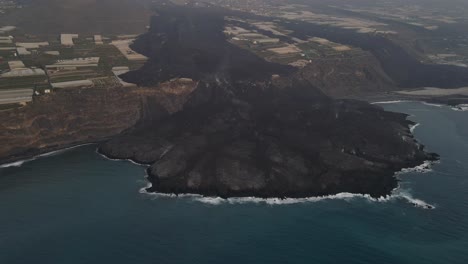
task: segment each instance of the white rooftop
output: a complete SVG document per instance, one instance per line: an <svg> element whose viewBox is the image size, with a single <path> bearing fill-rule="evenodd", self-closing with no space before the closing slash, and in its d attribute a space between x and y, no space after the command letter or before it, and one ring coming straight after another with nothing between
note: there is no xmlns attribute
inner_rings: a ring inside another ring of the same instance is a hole
<svg viewBox="0 0 468 264"><path fill-rule="evenodd" d="M61 34L60 40L61 38L61 44L67 46L73 46L74 44L73 40L74 38L78 38L78 34Z"/></svg>

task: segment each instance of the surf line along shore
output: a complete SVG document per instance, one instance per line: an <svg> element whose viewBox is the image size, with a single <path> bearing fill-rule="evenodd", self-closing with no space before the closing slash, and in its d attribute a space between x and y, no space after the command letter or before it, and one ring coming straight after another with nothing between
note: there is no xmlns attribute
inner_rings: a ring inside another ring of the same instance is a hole
<svg viewBox="0 0 468 264"><path fill-rule="evenodd" d="M425 209L435 209L435 206L423 201L419 199L413 198L409 192L401 190L399 186L392 191L392 194L385 197L374 198L366 194L340 193L333 195L299 198L290 198L286 197L280 198L239 197L232 197L226 198L205 196L197 194L169 194L146 191L152 186L149 181L147 186L140 189L140 193L158 197L186 198L188 197L200 202L214 205L227 203L228 204L257 203L262 203L270 205L284 205L302 203L315 202L338 199L342 200L361 199L365 199L372 202L386 202L400 200L404 200L413 205ZM0 165L0 168L18 167L27 162L60 154L80 147L92 145L97 145L97 143L86 143L42 153L36 156L26 159ZM413 168L406 168L396 174L399 175L410 172L419 172L424 173L430 171L431 167L434 162L428 161ZM109 160L114 161L128 161L136 165L141 166L148 167L148 164L139 163L131 159L115 159L107 156L96 148L96 153ZM411 129L413 130L419 124L415 124Z"/></svg>
<svg viewBox="0 0 468 264"><path fill-rule="evenodd" d="M82 144L70 144L70 146L66 147L62 147L44 148L37 151L41 154L31 155L33 154L29 155L26 154L20 157L16 157L6 161L6 162L0 164L0 168L17 167L18 167L24 164L24 163L36 160L40 158L48 157L64 153L65 152L81 147L91 145L95 145L99 143L84 143Z"/></svg>

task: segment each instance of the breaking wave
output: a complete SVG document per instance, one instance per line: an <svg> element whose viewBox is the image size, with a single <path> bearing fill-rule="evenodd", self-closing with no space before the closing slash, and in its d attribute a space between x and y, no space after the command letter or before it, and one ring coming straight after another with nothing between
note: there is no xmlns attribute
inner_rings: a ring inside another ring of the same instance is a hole
<svg viewBox="0 0 468 264"><path fill-rule="evenodd" d="M455 106L451 108L452 110L457 111L468 111L468 104L461 104L456 106Z"/></svg>
<svg viewBox="0 0 468 264"><path fill-rule="evenodd" d="M444 106L445 105L440 104L430 103L422 101L422 104L429 106L439 107L440 108Z"/></svg>
<svg viewBox="0 0 468 264"><path fill-rule="evenodd" d="M359 199L363 199L368 201L381 203L395 201L405 201L416 207L424 209L435 209L435 206L420 199L415 198L407 191L396 189L393 194L385 197L374 198L367 194L339 193L334 195L300 198L269 198L247 197L233 197L229 198L213 197L208 197L197 194L175 194L155 193L147 192L146 189L152 185L149 185L140 189L140 193L150 195L156 198L187 198L194 201L210 205L235 204L248 204L252 203L270 205L289 205L305 203L312 203L330 200L339 200L350 201Z"/></svg>
<svg viewBox="0 0 468 264"><path fill-rule="evenodd" d="M440 162L439 160L435 161L426 160L428 161L424 161L424 163L419 165L412 168L405 168L395 174L399 175L412 172L423 173L427 173L432 171L432 166L435 164L441 163Z"/></svg>
<svg viewBox="0 0 468 264"><path fill-rule="evenodd" d="M420 126L420 123L417 123L417 124L410 126L410 132L413 133L414 133L415 129L419 126Z"/></svg>
<svg viewBox="0 0 468 264"><path fill-rule="evenodd" d="M392 101L387 101L373 102L370 104L392 104L399 103L410 102L412 101L402 100L394 100Z"/></svg>
<svg viewBox="0 0 468 264"><path fill-rule="evenodd" d="M88 144L83 144L70 147L57 150L45 153L35 156L31 158L13 162L0 165L0 168L17 167L19 167L23 165L24 163L32 161L40 158L54 156L76 148L88 145L91 145L95 143L86 143Z"/></svg>
<svg viewBox="0 0 468 264"><path fill-rule="evenodd" d="M22 165L26 162L34 160L34 158L31 159L23 160L10 163L8 163L0 165L0 168L17 167L20 167Z"/></svg>
<svg viewBox="0 0 468 264"><path fill-rule="evenodd" d="M244 204L251 203L271 205L287 205L305 203L311 203L332 200L340 200L349 201L358 199L381 203L383 202L404 201L416 207L424 209L435 209L435 206L420 199L414 198L408 190L404 190L400 186L393 190L391 195L385 196L386 197L374 198L367 194L339 193L334 195L300 198L269 198L247 197L233 197L229 198L213 197L208 197L197 194L171 194L152 192L148 192L147 188L151 187L151 183L147 183L147 185L139 190L140 193L149 195L158 198L187 198L193 201L199 202L210 205L233 204ZM395 174L398 176L402 174L411 172L426 173L432 171L432 165L438 162L430 161L425 161L424 163L413 168L403 169Z"/></svg>
<svg viewBox="0 0 468 264"><path fill-rule="evenodd" d="M257 203L269 205L287 205L305 203L312 203L330 200L340 200L349 201L359 199L363 199L372 202L380 202L378 203L403 200L411 204L416 207L424 209L435 209L435 206L428 203L422 200L414 198L408 193L402 192L403 193L393 194L386 197L374 198L369 195L346 193L341 193L333 195L317 197L299 198L268 198L246 197L236 197L224 199L220 197L194 197L193 199L196 201L211 205L230 204L236 204Z"/></svg>
<svg viewBox="0 0 468 264"><path fill-rule="evenodd" d="M106 159L112 161L127 161L132 163L133 164L140 166L144 166L148 167L149 165L147 164L139 163L131 159L125 159L111 158L100 152L99 151L98 147L95 151L97 154Z"/></svg>

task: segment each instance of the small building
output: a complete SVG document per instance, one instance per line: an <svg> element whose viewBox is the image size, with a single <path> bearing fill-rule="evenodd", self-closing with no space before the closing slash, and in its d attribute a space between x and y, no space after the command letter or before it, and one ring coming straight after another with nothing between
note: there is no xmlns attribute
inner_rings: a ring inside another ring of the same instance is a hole
<svg viewBox="0 0 468 264"><path fill-rule="evenodd" d="M16 29L16 27L14 26L2 26L4 27L0 27L0 34L5 34L12 31Z"/></svg>
<svg viewBox="0 0 468 264"><path fill-rule="evenodd" d="M26 49L27 48L22 47L18 47L16 50L18 56L24 56L31 55L31 52Z"/></svg>
<svg viewBox="0 0 468 264"><path fill-rule="evenodd" d="M94 41L96 45L102 45L104 44L102 38L102 36L100 35L94 35Z"/></svg>
<svg viewBox="0 0 468 264"><path fill-rule="evenodd" d="M60 82L55 83L51 83L51 86L54 88L90 88L94 86L93 82L90 80L78 80L74 81Z"/></svg>
<svg viewBox="0 0 468 264"><path fill-rule="evenodd" d="M260 39L256 39L255 42L259 44L275 43L279 43L280 39L276 38L264 38Z"/></svg>
<svg viewBox="0 0 468 264"><path fill-rule="evenodd" d="M55 56L60 56L60 52L58 51L45 51L44 54Z"/></svg>
<svg viewBox="0 0 468 264"><path fill-rule="evenodd" d="M98 67L100 59L99 57L88 57L86 58L79 58L63 60L59 60L55 63L51 65L46 65L46 69L49 70L75 70L79 68L90 67Z"/></svg>
<svg viewBox="0 0 468 264"><path fill-rule="evenodd" d="M18 49L15 47L0 47L0 51L12 51L14 52Z"/></svg>
<svg viewBox="0 0 468 264"><path fill-rule="evenodd" d="M71 59L59 60L53 65L83 65L94 64L98 64L100 60L100 57L86 57L82 58L77 58Z"/></svg>
<svg viewBox="0 0 468 264"><path fill-rule="evenodd" d="M23 62L18 60L14 60L16 61L8 61L8 63L10 70L12 70L20 68L25 68L25 66Z"/></svg>
<svg viewBox="0 0 468 264"><path fill-rule="evenodd" d="M67 46L74 46L73 38L78 38L79 35L77 34L61 34L60 38L61 42L62 45Z"/></svg>
<svg viewBox="0 0 468 264"><path fill-rule="evenodd" d="M15 68L8 72L0 74L0 77L5 78L25 77L28 76L45 76L45 71L41 69L37 68Z"/></svg>
<svg viewBox="0 0 468 264"><path fill-rule="evenodd" d="M73 65L46 65L46 69L49 73L55 71L73 71L78 69L77 66Z"/></svg>
<svg viewBox="0 0 468 264"><path fill-rule="evenodd" d="M0 39L0 44L12 44L13 43L12 39L8 38L6 39Z"/></svg>
<svg viewBox="0 0 468 264"><path fill-rule="evenodd" d="M127 39L125 40L115 40L111 42L111 45L114 45L128 60L133 61L146 61L148 58L145 56L134 51L129 46L133 43L134 39Z"/></svg>
<svg viewBox="0 0 468 264"><path fill-rule="evenodd" d="M16 45L18 47L22 47L28 49L37 49L44 46L48 46L49 44L49 42L17 42Z"/></svg>

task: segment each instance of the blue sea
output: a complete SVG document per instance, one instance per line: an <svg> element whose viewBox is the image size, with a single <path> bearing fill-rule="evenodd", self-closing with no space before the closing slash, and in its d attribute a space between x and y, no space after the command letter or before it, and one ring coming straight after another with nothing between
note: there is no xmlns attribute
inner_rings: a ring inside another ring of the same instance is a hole
<svg viewBox="0 0 468 264"><path fill-rule="evenodd" d="M145 168L127 161L110 161L95 152L96 146L90 145L59 152L14 166L0 168L0 264L30 263L59 264L92 263L224 263L368 263L377 264L413 263L468 264L468 112L456 111L449 107L409 102L382 105L388 110L411 114L410 119L420 124L414 129L415 137L431 151L441 154L441 161L423 170L405 172L398 175L402 182L392 198L377 200L346 194L331 197L281 201L277 200L233 199L226 201L216 198L182 197L178 198L147 194L140 189L146 186ZM424 209L430 204L435 209Z"/></svg>

